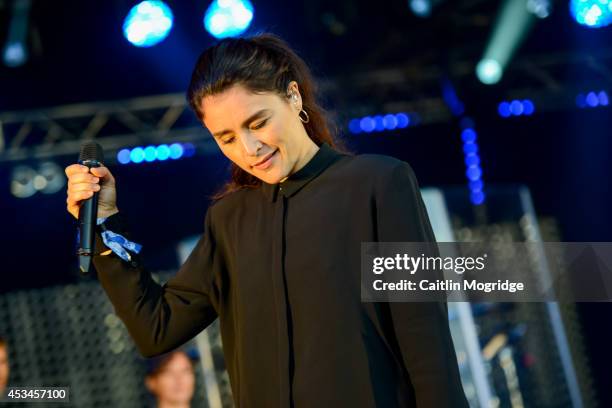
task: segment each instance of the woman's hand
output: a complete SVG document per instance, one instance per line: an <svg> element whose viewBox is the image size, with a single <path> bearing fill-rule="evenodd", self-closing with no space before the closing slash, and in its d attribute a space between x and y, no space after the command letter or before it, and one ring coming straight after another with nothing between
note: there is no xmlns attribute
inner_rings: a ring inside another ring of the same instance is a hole
<svg viewBox="0 0 612 408"><path fill-rule="evenodd" d="M91 168L78 164L74 164L65 168L65 172L68 178L67 199L67 211L77 219L78 219L81 201L92 197L94 192L99 192L98 199L98 217L108 217L118 212L116 204L116 196L115 179L107 167L95 167Z"/></svg>

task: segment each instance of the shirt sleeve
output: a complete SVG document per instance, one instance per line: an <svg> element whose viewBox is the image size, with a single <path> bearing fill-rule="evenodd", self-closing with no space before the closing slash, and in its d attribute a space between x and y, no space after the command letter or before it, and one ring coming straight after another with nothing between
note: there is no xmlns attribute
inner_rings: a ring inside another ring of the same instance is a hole
<svg viewBox="0 0 612 408"><path fill-rule="evenodd" d="M174 349L192 338L214 321L217 316L214 292L214 279L222 265L222 259L213 236L211 218L211 207L206 214L204 231L190 255L174 277L162 286L153 280L150 273L142 266L140 255L132 256L131 261L124 261L114 253L105 256L99 255L94 256L93 261L100 282L114 307L116 313L124 323L141 354L146 357L152 357ZM129 235L122 214L118 213L107 219L105 223L107 228L128 237ZM105 247L98 228L96 235L97 252L102 252Z"/></svg>
<svg viewBox="0 0 612 408"><path fill-rule="evenodd" d="M456 355L449 328L447 306L446 301L432 301L430 302L395 302L381 303L380 307L391 318L387 319L393 327L391 331L395 334L395 341L415 391L417 407L469 407L461 383ZM379 242L436 242L413 170L406 162L401 162L395 167L390 176L380 182L376 200L377 230Z"/></svg>

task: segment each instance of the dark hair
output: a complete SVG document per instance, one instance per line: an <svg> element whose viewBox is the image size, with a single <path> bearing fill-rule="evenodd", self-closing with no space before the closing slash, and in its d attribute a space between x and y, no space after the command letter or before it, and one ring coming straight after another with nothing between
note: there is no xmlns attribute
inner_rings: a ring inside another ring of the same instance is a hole
<svg viewBox="0 0 612 408"><path fill-rule="evenodd" d="M327 113L317 102L318 89L307 65L290 47L284 40L271 33L263 33L249 37L224 39L204 51L199 57L193 72L187 95L190 106L196 114L199 120L203 121L202 101L203 97L221 93L232 86L239 84L254 93L273 92L285 98L290 81L296 81L300 90L303 108L308 113L310 120L304 126L309 138L319 146L324 142L336 150L351 154L342 143L336 138L337 128L330 120ZM261 185L261 180L231 163L231 180L212 196L212 200L217 200L234 191L244 188L254 188Z"/></svg>
<svg viewBox="0 0 612 408"><path fill-rule="evenodd" d="M184 354L190 361L193 366L199 357L197 350L191 349L176 349L169 352L160 355L155 357L150 358L146 360L146 377L153 377L160 373L175 355L180 354Z"/></svg>

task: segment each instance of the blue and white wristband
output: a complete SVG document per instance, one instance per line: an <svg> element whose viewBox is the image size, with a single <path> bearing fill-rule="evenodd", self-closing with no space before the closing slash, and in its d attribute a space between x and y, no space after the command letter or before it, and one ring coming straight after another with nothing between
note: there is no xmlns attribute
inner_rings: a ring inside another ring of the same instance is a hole
<svg viewBox="0 0 612 408"><path fill-rule="evenodd" d="M109 249L109 250L96 254L99 255L105 256L113 252L122 259L126 261L131 261L132 257L128 251L130 251L136 254L140 253L142 246L139 244L130 241L121 235L109 230L102 224L106 221L107 217L97 218L97 225L102 225L101 230L102 228L101 236L104 243ZM76 244L80 243L80 231L77 227Z"/></svg>
<svg viewBox="0 0 612 408"><path fill-rule="evenodd" d="M122 259L126 261L131 261L132 257L128 251L138 254L142 250L142 245L130 241L121 235L104 228L102 228L101 236L104 243L110 250L99 255L108 255L111 251L113 252ZM97 225L102 225L107 218L103 217L104 218L97 218Z"/></svg>

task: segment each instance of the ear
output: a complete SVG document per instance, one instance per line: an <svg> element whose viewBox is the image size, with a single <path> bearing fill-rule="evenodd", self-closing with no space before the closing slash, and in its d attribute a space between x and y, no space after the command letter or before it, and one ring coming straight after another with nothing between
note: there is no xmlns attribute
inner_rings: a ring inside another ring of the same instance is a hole
<svg viewBox="0 0 612 408"><path fill-rule="evenodd" d="M296 81L291 81L287 88L287 96L290 104L292 108L299 112L302 108L302 100L298 85Z"/></svg>
<svg viewBox="0 0 612 408"><path fill-rule="evenodd" d="M152 393L155 394L156 385L156 381L152 378L150 376L146 376L148 377L145 377L145 385L148 390Z"/></svg>

